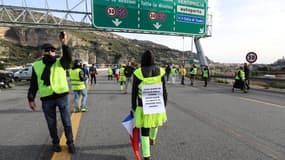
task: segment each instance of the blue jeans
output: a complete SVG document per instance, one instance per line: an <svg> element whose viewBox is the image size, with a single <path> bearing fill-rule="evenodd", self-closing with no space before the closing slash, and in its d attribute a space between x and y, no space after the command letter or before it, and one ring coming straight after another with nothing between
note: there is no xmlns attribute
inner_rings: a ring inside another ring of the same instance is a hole
<svg viewBox="0 0 285 160"><path fill-rule="evenodd" d="M52 143L55 144L59 144L59 138L57 134L57 125L56 110L56 106L58 106L61 117L62 122L63 124L65 135L67 140L66 144L72 144L73 142L73 138L72 127L71 123L69 107L68 102L68 95L65 95L65 96L54 99L47 100L43 100L42 103L42 107L47 123L50 135L52 139Z"/></svg>
<svg viewBox="0 0 285 160"><path fill-rule="evenodd" d="M80 108L84 108L86 107L87 95L87 90L85 89L81 90L76 90L72 91L74 92L74 106L75 110L79 110L78 102L79 102L80 95L82 95L81 105Z"/></svg>

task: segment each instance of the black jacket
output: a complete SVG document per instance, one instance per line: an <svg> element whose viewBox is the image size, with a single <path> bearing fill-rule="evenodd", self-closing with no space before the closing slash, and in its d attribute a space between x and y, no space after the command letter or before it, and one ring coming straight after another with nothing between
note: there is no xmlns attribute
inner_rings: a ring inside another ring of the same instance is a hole
<svg viewBox="0 0 285 160"><path fill-rule="evenodd" d="M61 57L60 62L63 67L65 70L70 68L72 61L72 53L70 48L66 45L62 45L63 56ZM29 101L34 101L34 100L36 96L37 90L38 92L38 87L37 76L33 67L31 80L30 82L30 86L28 92L27 97ZM46 100L61 97L69 93L67 91L66 93L58 94L55 93L50 96L44 97L40 99L42 100Z"/></svg>

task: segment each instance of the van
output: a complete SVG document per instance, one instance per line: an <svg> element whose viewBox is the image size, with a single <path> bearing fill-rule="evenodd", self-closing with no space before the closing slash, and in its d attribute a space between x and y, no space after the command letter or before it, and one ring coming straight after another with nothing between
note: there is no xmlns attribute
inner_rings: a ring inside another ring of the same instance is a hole
<svg viewBox="0 0 285 160"><path fill-rule="evenodd" d="M31 80L32 72L32 66L27 66L29 67L26 67L22 69L21 69L14 73L14 78L16 81L27 80Z"/></svg>

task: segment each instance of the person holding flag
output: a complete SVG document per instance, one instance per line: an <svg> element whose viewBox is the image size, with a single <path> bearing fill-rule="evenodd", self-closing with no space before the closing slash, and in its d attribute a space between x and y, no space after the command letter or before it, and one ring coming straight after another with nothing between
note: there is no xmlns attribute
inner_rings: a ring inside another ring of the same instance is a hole
<svg viewBox="0 0 285 160"><path fill-rule="evenodd" d="M144 160L149 160L151 156L150 151L150 145L154 145L155 141L158 131L158 127L163 125L167 121L167 117L165 109L166 104L167 100L167 92L164 78L165 70L155 65L154 55L150 51L146 51L142 56L141 61L141 67L135 70L133 75L132 98L132 108L135 114L135 127L141 129L141 143Z"/></svg>
<svg viewBox="0 0 285 160"><path fill-rule="evenodd" d="M140 147L139 149L140 143L140 131L139 129L135 127L134 116L134 115L133 111L130 111L130 112L127 116L122 122L122 124L125 128L130 136L130 139L135 156L136 160L141 160L140 153Z"/></svg>

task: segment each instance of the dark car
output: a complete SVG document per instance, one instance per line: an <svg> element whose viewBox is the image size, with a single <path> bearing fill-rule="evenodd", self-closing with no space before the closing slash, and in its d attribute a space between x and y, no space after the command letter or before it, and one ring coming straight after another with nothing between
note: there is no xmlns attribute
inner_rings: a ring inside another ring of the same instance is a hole
<svg viewBox="0 0 285 160"><path fill-rule="evenodd" d="M7 87L11 88L12 86L12 84L14 80L13 76L13 72L9 72L4 70L0 70L0 87L3 88L9 88Z"/></svg>

